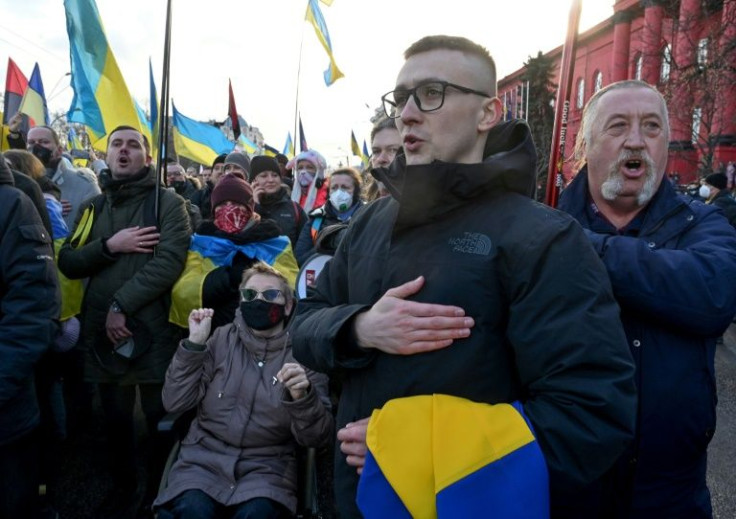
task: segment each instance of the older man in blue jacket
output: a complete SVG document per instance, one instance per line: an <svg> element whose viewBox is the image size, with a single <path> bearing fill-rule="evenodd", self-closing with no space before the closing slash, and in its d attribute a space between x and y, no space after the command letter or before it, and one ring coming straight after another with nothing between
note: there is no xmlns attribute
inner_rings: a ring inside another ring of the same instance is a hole
<svg viewBox="0 0 736 519"><path fill-rule="evenodd" d="M578 158L586 164L561 196L560 208L579 220L607 269L622 312L622 320L636 365L639 402L635 441L616 466L611 477L617 518L709 518L713 515L706 481L707 447L715 431L716 392L714 370L716 340L730 324L736 310L736 234L719 210L678 195L669 182L662 182L668 157L669 125L666 104L658 90L638 80L611 84L594 95L586 106L576 148Z"/></svg>

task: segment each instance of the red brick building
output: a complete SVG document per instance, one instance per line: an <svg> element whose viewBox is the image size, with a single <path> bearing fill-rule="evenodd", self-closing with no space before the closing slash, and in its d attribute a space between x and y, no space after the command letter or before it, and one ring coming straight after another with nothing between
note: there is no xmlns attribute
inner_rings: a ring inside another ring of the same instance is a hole
<svg viewBox="0 0 736 519"><path fill-rule="evenodd" d="M736 0L616 0L613 16L579 35L574 68L565 158L570 158L580 125L583 106L599 88L616 81L637 78L656 86L667 98L670 117L670 157L667 167L667 173L678 177L681 184L696 179L699 173L736 159ZM521 81L523 68L499 80L499 97L506 102L514 117L524 117L526 88ZM562 52L562 45L547 53L556 63L555 82L559 82L559 68ZM571 160L565 166L565 177L571 177Z"/></svg>

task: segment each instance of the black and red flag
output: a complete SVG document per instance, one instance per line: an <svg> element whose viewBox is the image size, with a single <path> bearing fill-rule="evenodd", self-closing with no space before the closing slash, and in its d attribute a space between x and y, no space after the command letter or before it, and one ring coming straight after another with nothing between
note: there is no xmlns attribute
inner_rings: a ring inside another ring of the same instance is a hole
<svg viewBox="0 0 736 519"><path fill-rule="evenodd" d="M16 64L11 58L8 58L8 62L5 89L3 108L3 115L2 124L7 125L12 117L16 115L19 109L25 92L28 87L28 81ZM24 121L21 127L21 132L27 132L28 128L28 116L23 116Z"/></svg>
<svg viewBox="0 0 736 519"><path fill-rule="evenodd" d="M229 79L229 105L228 112L233 132L233 138L236 142L241 133L241 130L237 111L234 98L231 81Z"/></svg>
<svg viewBox="0 0 736 519"><path fill-rule="evenodd" d="M300 152L303 152L308 150L309 149L307 143L303 128L301 118L299 114L299 132L300 148Z"/></svg>

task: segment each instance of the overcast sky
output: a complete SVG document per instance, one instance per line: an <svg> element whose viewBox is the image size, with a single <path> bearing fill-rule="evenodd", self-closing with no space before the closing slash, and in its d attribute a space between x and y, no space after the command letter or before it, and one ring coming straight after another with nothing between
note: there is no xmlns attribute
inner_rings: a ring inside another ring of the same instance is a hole
<svg viewBox="0 0 736 519"><path fill-rule="evenodd" d="M518 69L530 55L551 50L564 41L571 0L335 0L330 8L320 3L329 31L336 60L345 77L326 88L322 74L329 62L310 25L304 21L307 0L174 0L170 92L180 113L200 120L225 119L228 107L228 78L232 79L238 113L261 130L268 144L282 150L288 131L293 135L300 47L302 41L299 106L308 143L334 163L350 153L350 130L354 130L360 144L370 136L370 118L382 95L391 89L403 61L402 52L413 42L428 34L463 35L487 47L496 61L500 78ZM28 77L38 61L51 111L67 111L73 94L66 74L70 69L63 0L0 0L0 78L4 86L7 58L11 57ZM148 58L152 58L156 81L160 84L166 2L162 0L96 0L106 34L132 95L145 107L148 102ZM583 0L581 32L611 16L614 0Z"/></svg>

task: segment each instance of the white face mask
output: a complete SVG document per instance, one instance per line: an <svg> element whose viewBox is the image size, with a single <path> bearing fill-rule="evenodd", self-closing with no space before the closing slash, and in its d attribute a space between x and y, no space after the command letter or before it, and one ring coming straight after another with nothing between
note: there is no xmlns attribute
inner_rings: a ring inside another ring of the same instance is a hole
<svg viewBox="0 0 736 519"><path fill-rule="evenodd" d="M350 208L352 204L353 196L345 190L339 189L332 192L329 197L331 205L339 212L343 212Z"/></svg>
<svg viewBox="0 0 736 519"><path fill-rule="evenodd" d="M297 171L298 176L297 176L299 183L303 188L309 186L314 179L315 175L311 172L305 169Z"/></svg>
<svg viewBox="0 0 736 519"><path fill-rule="evenodd" d="M710 196L710 188L706 185L701 185L699 189L699 194L701 198L708 199Z"/></svg>

